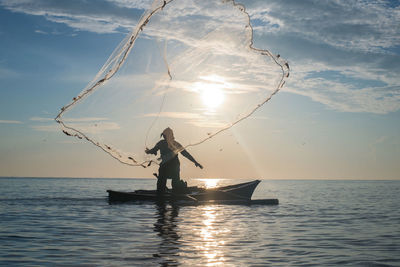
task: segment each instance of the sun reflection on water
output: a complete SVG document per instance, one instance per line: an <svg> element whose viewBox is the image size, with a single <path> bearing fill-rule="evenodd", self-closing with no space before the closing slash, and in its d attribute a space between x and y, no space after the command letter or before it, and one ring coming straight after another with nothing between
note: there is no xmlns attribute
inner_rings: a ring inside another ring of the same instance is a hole
<svg viewBox="0 0 400 267"><path fill-rule="evenodd" d="M225 261L223 246L225 245L225 241L223 238L224 235L230 232L230 230L217 223L220 221L220 216L217 206L211 205L209 206L205 206L201 208L202 216L202 227L200 231L200 236L202 240L202 244L198 247L207 260L207 266L213 266L222 265Z"/></svg>
<svg viewBox="0 0 400 267"><path fill-rule="evenodd" d="M209 179L200 179L198 180L202 182L203 184L204 182L205 187L208 188L214 188L218 186L221 179L213 179L207 178Z"/></svg>

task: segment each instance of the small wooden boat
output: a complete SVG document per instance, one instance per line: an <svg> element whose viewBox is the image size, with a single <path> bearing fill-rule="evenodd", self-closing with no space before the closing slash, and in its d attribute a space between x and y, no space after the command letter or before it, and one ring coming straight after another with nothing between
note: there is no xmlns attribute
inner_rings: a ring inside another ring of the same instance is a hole
<svg viewBox="0 0 400 267"><path fill-rule="evenodd" d="M186 193L174 193L173 191L169 191L161 196L158 195L156 190L137 190L133 192L126 192L107 190L108 196L110 202L143 201L163 202L167 201L172 202L188 202L192 204L210 203L241 204L264 204L275 205L279 203L277 199L269 199L251 200L251 197L255 189L260 182L260 180L254 180L254 181L232 185L214 188L192 187L188 187Z"/></svg>

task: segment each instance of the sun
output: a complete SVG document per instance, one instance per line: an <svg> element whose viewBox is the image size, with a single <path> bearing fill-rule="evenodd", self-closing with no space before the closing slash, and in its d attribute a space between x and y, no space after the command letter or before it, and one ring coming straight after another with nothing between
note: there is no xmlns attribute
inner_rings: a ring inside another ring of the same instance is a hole
<svg viewBox="0 0 400 267"><path fill-rule="evenodd" d="M203 83L201 89L200 87L200 92L203 104L208 108L211 109L215 109L219 107L224 101L224 93L220 85L216 84L208 83Z"/></svg>
<svg viewBox="0 0 400 267"><path fill-rule="evenodd" d="M212 112L221 107L225 100L226 89L230 88L231 84L225 81L224 77L213 74L214 75L202 76L198 78L199 80L192 85L190 90L197 93L199 96L199 100L200 98L202 103L207 109L207 110Z"/></svg>

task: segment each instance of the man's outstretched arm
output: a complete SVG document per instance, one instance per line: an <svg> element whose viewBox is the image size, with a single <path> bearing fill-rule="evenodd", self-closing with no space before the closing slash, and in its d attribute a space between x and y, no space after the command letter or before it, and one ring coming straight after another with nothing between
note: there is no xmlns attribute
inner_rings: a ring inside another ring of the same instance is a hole
<svg viewBox="0 0 400 267"><path fill-rule="evenodd" d="M185 150L184 150L180 152L182 153L181 154L188 159L194 163L196 167L198 167L202 169L203 169L203 166L194 159L190 153Z"/></svg>
<svg viewBox="0 0 400 267"><path fill-rule="evenodd" d="M146 148L145 153L148 154L152 154L157 155L158 149L159 151L158 143L151 149Z"/></svg>

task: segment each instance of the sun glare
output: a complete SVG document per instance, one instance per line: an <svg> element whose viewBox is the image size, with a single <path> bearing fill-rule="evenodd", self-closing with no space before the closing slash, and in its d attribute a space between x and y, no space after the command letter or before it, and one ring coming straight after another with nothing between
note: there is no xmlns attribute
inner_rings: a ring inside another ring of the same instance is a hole
<svg viewBox="0 0 400 267"><path fill-rule="evenodd" d="M204 83L202 88L201 89L201 94L202 100L204 105L211 109L213 109L217 108L222 104L224 100L224 96L223 91L220 87L220 85L216 84Z"/></svg>
<svg viewBox="0 0 400 267"><path fill-rule="evenodd" d="M206 188L215 188L218 184L220 180L221 179L198 179L203 182L204 182Z"/></svg>
<svg viewBox="0 0 400 267"><path fill-rule="evenodd" d="M214 110L220 107L223 103L225 99L225 95L224 90L225 87L229 86L222 77L215 75L210 75L208 76L202 76L198 79L202 80L194 84L194 90L199 94L203 104L208 110Z"/></svg>

